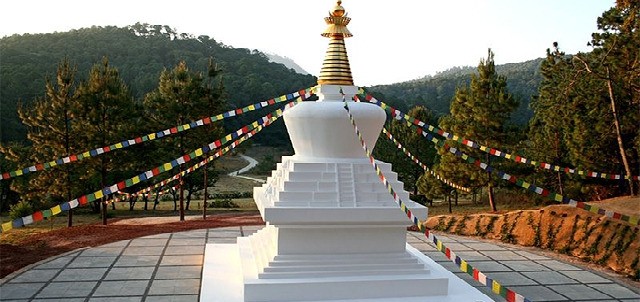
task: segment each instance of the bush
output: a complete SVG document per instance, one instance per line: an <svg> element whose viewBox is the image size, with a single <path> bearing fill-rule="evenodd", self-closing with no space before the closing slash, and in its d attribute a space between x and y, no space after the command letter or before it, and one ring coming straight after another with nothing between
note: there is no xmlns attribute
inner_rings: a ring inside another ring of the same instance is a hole
<svg viewBox="0 0 640 302"><path fill-rule="evenodd" d="M247 191L248 192L228 191L226 192L215 193L210 195L209 196L213 199L228 199L245 198L249 198L253 197L253 192Z"/></svg>
<svg viewBox="0 0 640 302"><path fill-rule="evenodd" d="M238 208L240 207L231 200L232 199L226 198L224 199L217 199L212 202L208 207L213 208Z"/></svg>
<svg viewBox="0 0 640 302"><path fill-rule="evenodd" d="M31 205L24 201L22 201L15 204L10 207L10 211L9 213L12 220L26 216L30 215L33 213L33 209Z"/></svg>

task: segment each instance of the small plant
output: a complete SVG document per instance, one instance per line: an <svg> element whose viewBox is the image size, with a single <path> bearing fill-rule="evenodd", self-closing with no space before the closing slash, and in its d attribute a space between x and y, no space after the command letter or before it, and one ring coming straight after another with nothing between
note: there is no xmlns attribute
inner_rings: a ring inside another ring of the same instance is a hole
<svg viewBox="0 0 640 302"><path fill-rule="evenodd" d="M460 235L464 234L463 233L463 231L466 227L466 222L469 218L469 216L468 215L464 215L462 219L459 222L456 227L455 234Z"/></svg>
<svg viewBox="0 0 640 302"><path fill-rule="evenodd" d="M540 222L536 223L535 223L533 215L533 213L529 211L529 215L527 219L528 223L532 228L534 232L534 239L533 246L540 247L541 243L541 239ZM541 214L540 217L542 216Z"/></svg>
<svg viewBox="0 0 640 302"><path fill-rule="evenodd" d="M447 223L447 225L446 225L444 230L448 232L450 231L451 227L453 227L457 221L458 220L454 217L451 217Z"/></svg>
<svg viewBox="0 0 640 302"><path fill-rule="evenodd" d="M487 226L487 228L485 234L490 233L493 231L495 221L499 218L496 216L492 216L490 217L489 218L489 222Z"/></svg>
<svg viewBox="0 0 640 302"><path fill-rule="evenodd" d="M603 237L603 233L599 233L592 245L587 249L587 254L590 255L595 255L598 251L598 246Z"/></svg>
<svg viewBox="0 0 640 302"><path fill-rule="evenodd" d="M478 236L482 236L482 232L480 224L481 218L484 216L479 215L478 217L477 215L476 223L474 229L475 227L475 235Z"/></svg>
<svg viewBox="0 0 640 302"><path fill-rule="evenodd" d="M508 224L508 220L507 216L504 216L504 222L501 229L501 241L507 243L514 243L516 242L515 238L517 237L513 234L513 232L517 224L517 222L523 211L519 211L515 216L514 214L514 220L512 224L510 225Z"/></svg>
<svg viewBox="0 0 640 302"><path fill-rule="evenodd" d="M238 208L240 207L229 198L224 198L226 199L217 199L212 202L208 207L213 208Z"/></svg>
<svg viewBox="0 0 640 302"><path fill-rule="evenodd" d="M558 232L562 229L562 226L565 220L564 219L560 219L560 223L554 228L553 222L552 224L551 222L549 228L547 231L547 246L550 250L554 248L555 240L557 237ZM554 214L554 212L551 213Z"/></svg>
<svg viewBox="0 0 640 302"><path fill-rule="evenodd" d="M27 216L33 213L33 209L31 205L25 201L21 201L11 206L10 205L10 210L9 215L12 220Z"/></svg>
<svg viewBox="0 0 640 302"><path fill-rule="evenodd" d="M433 230L438 231L444 231L444 219L446 219L442 216L438 217L438 223L433 229Z"/></svg>
<svg viewBox="0 0 640 302"><path fill-rule="evenodd" d="M622 230L620 236L621 239L616 243L615 248L614 248L617 255L620 256L626 251L630 244L634 241L634 237L636 237L632 234L627 242L623 244L623 241L627 234L631 229L631 227L627 225L625 225Z"/></svg>

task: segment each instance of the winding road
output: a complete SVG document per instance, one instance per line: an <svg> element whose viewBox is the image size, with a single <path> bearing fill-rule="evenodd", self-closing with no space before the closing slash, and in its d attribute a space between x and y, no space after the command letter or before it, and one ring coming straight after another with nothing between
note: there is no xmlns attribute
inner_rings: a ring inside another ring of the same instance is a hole
<svg viewBox="0 0 640 302"><path fill-rule="evenodd" d="M246 172L250 170L255 167L258 163L255 159L246 155L238 155L248 162L248 165L239 170L228 173L229 176L234 177L252 180L257 182L264 183L267 181L265 180L251 177L240 175L241 174Z"/></svg>

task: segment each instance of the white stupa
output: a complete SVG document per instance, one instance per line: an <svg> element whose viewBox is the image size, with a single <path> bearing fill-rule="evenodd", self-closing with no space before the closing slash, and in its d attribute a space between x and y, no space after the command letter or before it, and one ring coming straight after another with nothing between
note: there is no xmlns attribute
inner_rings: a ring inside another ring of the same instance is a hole
<svg viewBox="0 0 640 302"><path fill-rule="evenodd" d="M200 301L352 301L492 301L490 299L406 243L406 229L411 223L380 180L365 154L350 122L343 103L344 99L351 100L358 90L353 84L344 38L352 36L346 27L350 21L339 1L326 20L328 27L322 35L331 38L318 82L318 101L300 103L283 114L295 152L294 156L285 156L263 186L254 188L254 199L267 226L249 237L238 238L237 244L210 244L206 246ZM385 112L375 104L350 102L349 107L368 146L373 148L385 121ZM426 218L427 209L411 200L390 164L377 162L386 178L414 214Z"/></svg>

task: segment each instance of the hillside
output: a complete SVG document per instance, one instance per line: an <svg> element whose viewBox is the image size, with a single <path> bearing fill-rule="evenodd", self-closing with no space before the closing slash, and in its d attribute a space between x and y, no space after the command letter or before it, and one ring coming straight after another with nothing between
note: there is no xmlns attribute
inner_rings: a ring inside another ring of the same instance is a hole
<svg viewBox="0 0 640 302"><path fill-rule="evenodd" d="M142 99L144 95L157 87L160 73L164 68L171 69L181 60L186 61L190 69L200 71L207 71L209 58L213 58L221 69L229 107L234 108L238 106L260 101L314 85L317 81L313 76L300 74L282 64L270 62L266 55L256 50L234 48L223 44L208 36L195 36L176 32L168 26L137 24L122 28L112 26L84 28L70 31L45 34L29 34L8 36L0 39L0 52L2 56L0 63L0 76L1 81L0 98L1 117L0 142L25 139L25 130L19 121L16 112L18 102L29 103L36 97L44 94L45 76L55 76L57 64L66 56L77 66L76 81L85 79L91 66L99 62L103 56L107 56L111 65L118 69L123 79L137 99Z"/></svg>
<svg viewBox="0 0 640 302"><path fill-rule="evenodd" d="M416 105L425 105L439 115L448 114L451 100L455 93L456 88L462 86L468 86L471 78L471 74L477 72L476 67L465 66L467 67L455 67L432 76L427 76L421 79L388 85L370 86L369 91L380 96L381 100L385 100L389 103L400 108L407 109ZM517 124L526 124L534 112L528 107L532 96L536 94L541 78L539 70L542 58L524 62L497 65L496 69L499 74L506 77L509 90L520 101L520 105L512 115L512 121Z"/></svg>
<svg viewBox="0 0 640 302"><path fill-rule="evenodd" d="M305 70L294 61L293 59L275 54L269 53L265 53L267 56L270 62L272 62L282 64L291 69L292 69L298 73L305 75L311 74Z"/></svg>

